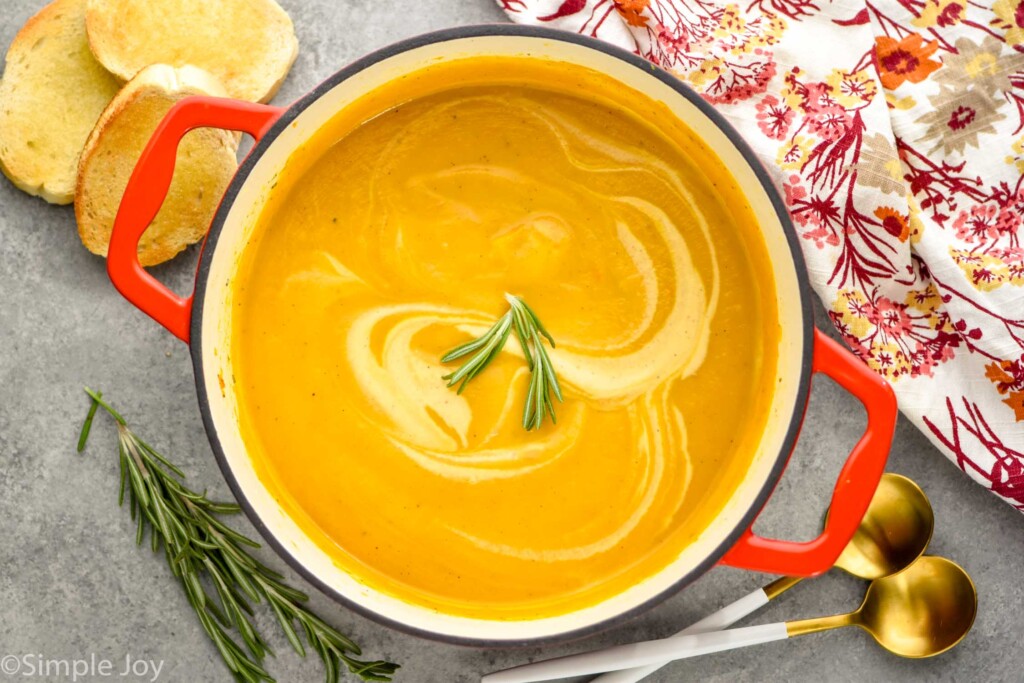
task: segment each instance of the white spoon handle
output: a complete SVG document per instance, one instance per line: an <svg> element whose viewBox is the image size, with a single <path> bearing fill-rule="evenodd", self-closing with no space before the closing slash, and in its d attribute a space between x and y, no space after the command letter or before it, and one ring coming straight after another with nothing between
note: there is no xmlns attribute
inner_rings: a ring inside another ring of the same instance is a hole
<svg viewBox="0 0 1024 683"><path fill-rule="evenodd" d="M760 588L711 614L681 631L675 637L724 630L736 622L768 604L770 599L764 589ZM659 662L650 665L610 672L597 677L590 683L637 683L662 667L666 662Z"/></svg>
<svg viewBox="0 0 1024 683"><path fill-rule="evenodd" d="M788 635L786 623L779 623L674 637L609 648L604 650L557 658L486 675L481 679L481 683L529 683L605 672L664 663L672 660L692 657L786 639Z"/></svg>

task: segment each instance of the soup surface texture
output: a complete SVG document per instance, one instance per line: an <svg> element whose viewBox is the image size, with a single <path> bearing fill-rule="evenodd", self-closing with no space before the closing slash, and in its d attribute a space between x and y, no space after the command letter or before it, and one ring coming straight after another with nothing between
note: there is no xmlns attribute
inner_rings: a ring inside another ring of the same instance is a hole
<svg viewBox="0 0 1024 683"><path fill-rule="evenodd" d="M348 106L289 160L254 227L234 285L231 359L244 439L263 481L302 528L346 570L363 582L406 601L450 614L493 619L526 619L559 615L597 603L662 570L707 527L725 503L753 458L772 398L778 342L777 311L766 249L746 202L718 158L663 106L594 71L521 57L443 62L389 85ZM558 344L549 354L566 396L555 408L558 422L527 433L520 422L530 374L513 335L497 359L459 395L440 378L459 364L440 364L444 352L481 334L507 310L505 292L521 296L537 313Z"/></svg>

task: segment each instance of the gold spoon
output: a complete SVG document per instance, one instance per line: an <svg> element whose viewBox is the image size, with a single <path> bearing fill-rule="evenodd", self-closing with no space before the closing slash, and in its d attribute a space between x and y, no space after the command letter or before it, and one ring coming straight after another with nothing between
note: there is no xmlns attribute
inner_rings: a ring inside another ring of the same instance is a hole
<svg viewBox="0 0 1024 683"><path fill-rule="evenodd" d="M852 613L841 615L682 636L615 647L595 652L553 659L484 676L480 683L528 683L637 667L764 643L847 626L857 626L868 632L882 647L899 656L913 658L931 657L945 652L960 642L972 627L977 611L976 589L968 574L954 562L941 557L923 556L900 573L874 580L868 588L861 606Z"/></svg>
<svg viewBox="0 0 1024 683"><path fill-rule="evenodd" d="M968 573L955 563L942 557L924 556L902 572L873 581L869 586L861 606L854 612L844 615L788 622L786 626L789 637L849 626L857 626L868 632L884 648L897 655L910 658L926 658L946 652L960 642L972 627L977 611L977 591Z"/></svg>
<svg viewBox="0 0 1024 683"><path fill-rule="evenodd" d="M934 514L928 499L920 487L907 477L892 473L884 473L863 519L854 535L834 565L856 577L870 580L893 574L907 567L924 553L930 541L934 526ZM676 635L681 636L723 630L755 611L802 581L800 577L782 577L704 618ZM661 667L663 662L646 666L611 672L594 679L591 683L637 683Z"/></svg>

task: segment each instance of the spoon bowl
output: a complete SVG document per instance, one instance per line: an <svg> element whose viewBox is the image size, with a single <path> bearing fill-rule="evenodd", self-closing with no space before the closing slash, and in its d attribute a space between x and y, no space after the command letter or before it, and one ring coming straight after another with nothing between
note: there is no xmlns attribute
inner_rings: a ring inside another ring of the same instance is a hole
<svg viewBox="0 0 1024 683"><path fill-rule="evenodd" d="M891 575L906 568L923 554L929 543L934 529L934 514L927 497L918 485L906 477L888 472L882 478L858 529L834 565L859 578L872 580Z"/></svg>
<svg viewBox="0 0 1024 683"><path fill-rule="evenodd" d="M958 564L944 558L928 556L919 559L904 571L875 581L870 585L860 609L851 616L855 616L853 623L868 631L882 647L899 656L911 658L931 657L945 652L960 642L972 627L977 611L977 598L976 589L970 577Z"/></svg>

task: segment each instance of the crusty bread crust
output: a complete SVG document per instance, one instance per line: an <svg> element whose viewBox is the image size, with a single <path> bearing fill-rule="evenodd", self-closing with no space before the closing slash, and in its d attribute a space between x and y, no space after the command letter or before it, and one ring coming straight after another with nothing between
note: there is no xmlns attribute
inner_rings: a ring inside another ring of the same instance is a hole
<svg viewBox="0 0 1024 683"><path fill-rule="evenodd" d="M89 134L101 113L119 89L120 83L92 56L87 39L85 22L86 0L55 0L30 19L16 36L7 53L3 77L0 81L0 170L21 190L55 204L68 204L73 200L79 156Z"/></svg>
<svg viewBox="0 0 1024 683"><path fill-rule="evenodd" d="M86 144L80 162L75 200L75 210L80 237L87 248L97 255L106 256L114 220L129 178L141 153L165 114L177 101L192 95L226 96L225 90L211 74L192 66L151 65L126 84L102 114ZM155 265L170 259L188 246L201 240L237 167L236 159L238 139L232 132L205 128L191 131L182 140L170 189L161 209L139 242L138 256L142 266Z"/></svg>
<svg viewBox="0 0 1024 683"><path fill-rule="evenodd" d="M268 102L277 91L297 57L298 43L291 20L281 7L273 0L88 0L86 19L88 39L96 58L111 72L127 81L148 64L160 63L176 66L191 64L204 69L219 79L232 97L257 102Z"/></svg>

